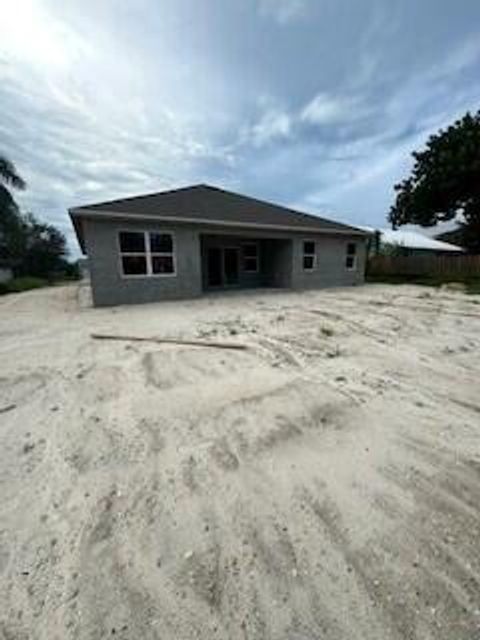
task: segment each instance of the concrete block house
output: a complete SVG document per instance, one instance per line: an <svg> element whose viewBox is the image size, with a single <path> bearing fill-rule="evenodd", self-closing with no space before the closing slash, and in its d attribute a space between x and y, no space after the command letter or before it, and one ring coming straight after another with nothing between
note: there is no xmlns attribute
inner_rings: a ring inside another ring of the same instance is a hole
<svg viewBox="0 0 480 640"><path fill-rule="evenodd" d="M300 289L362 284L364 277L367 233L363 230L206 185L195 186L74 208L69 211L81 249L88 255L93 301L96 306L153 302L169 299L195 297L207 291L261 287Z"/></svg>

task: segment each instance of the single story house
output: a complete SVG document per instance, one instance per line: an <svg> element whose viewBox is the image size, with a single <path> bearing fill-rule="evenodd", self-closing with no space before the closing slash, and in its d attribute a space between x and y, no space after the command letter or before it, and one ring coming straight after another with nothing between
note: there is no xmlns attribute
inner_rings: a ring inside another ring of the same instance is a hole
<svg viewBox="0 0 480 640"><path fill-rule="evenodd" d="M379 242L379 246L373 248L373 253L377 252L383 254L392 254L408 256L448 255L462 253L463 249L461 247L426 236L416 231L400 229L377 229L364 226L360 227L373 235L378 234Z"/></svg>
<svg viewBox="0 0 480 640"><path fill-rule="evenodd" d="M208 290L261 287L281 287L297 289L361 284L364 280L367 233L363 230L207 185L196 185L189 187L73 208L69 211L79 244L84 254L88 255L93 301L96 306L149 302L198 296Z"/></svg>

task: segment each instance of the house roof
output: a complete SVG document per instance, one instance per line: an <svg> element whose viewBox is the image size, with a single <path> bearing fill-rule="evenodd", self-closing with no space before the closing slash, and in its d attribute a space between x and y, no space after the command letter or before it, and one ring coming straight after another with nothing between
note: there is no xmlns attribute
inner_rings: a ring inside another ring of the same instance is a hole
<svg viewBox="0 0 480 640"><path fill-rule="evenodd" d="M408 230L377 229L381 234L381 241L385 244L399 246L411 249L417 249L444 252L463 252L462 248L455 245L434 239L417 232ZM361 227L373 233L377 230L373 228Z"/></svg>
<svg viewBox="0 0 480 640"><path fill-rule="evenodd" d="M463 227L457 227L455 228L438 234L433 237L439 241L454 244L457 246L463 246L465 240L464 237L465 235Z"/></svg>
<svg viewBox="0 0 480 640"><path fill-rule="evenodd" d="M224 226L245 227L268 229L280 229L355 235L366 235L363 230L330 220L218 188L210 185L201 184L173 190L98 203L69 209L80 245L84 250L81 218L86 217L125 218L144 220L155 220L204 224L216 224Z"/></svg>

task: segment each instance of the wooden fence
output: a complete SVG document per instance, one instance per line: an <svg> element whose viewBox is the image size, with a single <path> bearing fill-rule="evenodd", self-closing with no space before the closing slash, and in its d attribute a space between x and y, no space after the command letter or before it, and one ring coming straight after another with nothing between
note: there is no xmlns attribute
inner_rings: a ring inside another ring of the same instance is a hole
<svg viewBox="0 0 480 640"><path fill-rule="evenodd" d="M378 276L430 276L434 277L458 279L480 277L480 255L467 255L463 255L393 256L378 255L369 258L367 271L369 275Z"/></svg>

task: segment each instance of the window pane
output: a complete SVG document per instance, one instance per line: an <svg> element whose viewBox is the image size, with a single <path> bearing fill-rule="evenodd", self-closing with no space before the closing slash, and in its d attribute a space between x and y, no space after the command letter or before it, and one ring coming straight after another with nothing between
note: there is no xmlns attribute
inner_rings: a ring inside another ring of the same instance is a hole
<svg viewBox="0 0 480 640"><path fill-rule="evenodd" d="M347 254L350 255L355 255L356 253L356 244L354 243L348 243L347 248Z"/></svg>
<svg viewBox="0 0 480 640"><path fill-rule="evenodd" d="M174 265L172 256L152 256L152 272L155 274L169 274L174 273Z"/></svg>
<svg viewBox="0 0 480 640"><path fill-rule="evenodd" d="M313 256L305 255L303 258L303 269L306 270L312 270L314 267L314 258Z"/></svg>
<svg viewBox="0 0 480 640"><path fill-rule="evenodd" d="M145 275L147 272L147 265L145 256L123 256L122 259L123 273L126 275Z"/></svg>
<svg viewBox="0 0 480 640"><path fill-rule="evenodd" d="M258 248L256 244L249 244L243 246L243 254L245 258L256 258L257 254Z"/></svg>
<svg viewBox="0 0 480 640"><path fill-rule="evenodd" d="M156 233L150 232L150 247L152 253L173 253L173 240L171 234L161 233Z"/></svg>
<svg viewBox="0 0 480 640"><path fill-rule="evenodd" d="M346 268L351 270L354 269L355 265L355 257L352 255L348 255L346 259Z"/></svg>
<svg viewBox="0 0 480 640"><path fill-rule="evenodd" d="M258 270L258 265L257 258L253 257L254 258L248 257L244 259L244 271L249 272L257 272Z"/></svg>
<svg viewBox="0 0 480 640"><path fill-rule="evenodd" d="M304 245L304 254L307 255L314 255L315 253L315 242L311 241L305 241L303 247Z"/></svg>
<svg viewBox="0 0 480 640"><path fill-rule="evenodd" d="M120 232L119 236L120 240L120 246L121 252L128 253L141 253L145 252L145 238L143 232Z"/></svg>

